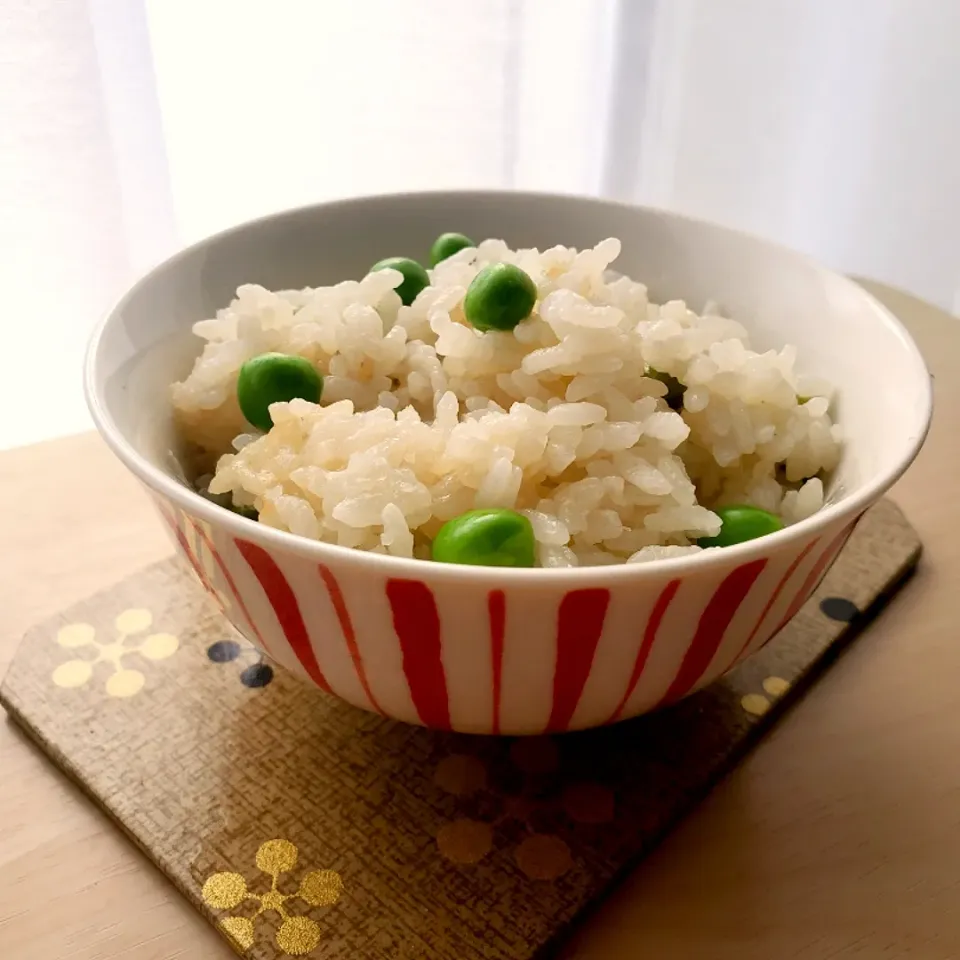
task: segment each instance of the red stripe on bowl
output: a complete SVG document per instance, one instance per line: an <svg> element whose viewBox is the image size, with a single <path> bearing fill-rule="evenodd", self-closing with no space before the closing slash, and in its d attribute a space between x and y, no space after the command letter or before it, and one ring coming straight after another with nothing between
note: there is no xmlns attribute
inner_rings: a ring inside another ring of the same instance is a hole
<svg viewBox="0 0 960 960"><path fill-rule="evenodd" d="M606 589L594 588L571 591L564 596L559 606L557 626L557 652L554 676L552 708L547 727L548 732L566 730L575 711L591 669L595 653L602 631L611 592Z"/></svg>
<svg viewBox="0 0 960 960"><path fill-rule="evenodd" d="M242 615L252 631L261 650L272 656L271 652L258 626L251 616L247 607L231 573L207 532L200 523L192 523L193 527L208 549L216 564Z"/></svg>
<svg viewBox="0 0 960 960"><path fill-rule="evenodd" d="M280 568L266 550L248 541L236 539L235 544L259 582L276 615L277 619L292 650L312 680L323 690L328 693L332 692L316 658L295 594Z"/></svg>
<svg viewBox="0 0 960 960"><path fill-rule="evenodd" d="M156 502L159 513L169 528L204 589L212 596L216 595L190 545L177 519L177 513L168 513L161 501L157 500Z"/></svg>
<svg viewBox="0 0 960 960"><path fill-rule="evenodd" d="M731 663L731 666L739 661L747 651L767 616L792 576L811 550L820 542L820 538L816 538L807 545L793 561L778 583L763 609L754 627L740 651Z"/></svg>
<svg viewBox="0 0 960 960"><path fill-rule="evenodd" d="M373 710L378 713L384 714L373 694L369 685L362 657L357 642L351 618L338 582L330 569L325 564L319 564L319 570L338 620L360 684Z"/></svg>
<svg viewBox="0 0 960 960"><path fill-rule="evenodd" d="M403 669L415 708L422 723L430 728L450 729L450 717L448 693L441 654L441 625L434 597L428 586L422 582L402 579L389 579L386 585L386 594L391 607L394 627L401 649Z"/></svg>
<svg viewBox="0 0 960 960"><path fill-rule="evenodd" d="M707 669L720 646L727 628L736 612L767 563L765 557L737 567L721 583L702 612L692 643L685 654L677 674L668 689L659 706L674 702L688 694Z"/></svg>
<svg viewBox="0 0 960 960"><path fill-rule="evenodd" d="M661 622L682 581L678 579L669 582L665 587L656 601L645 629L643 638L626 689L620 702L607 723L612 723L619 720L638 683L648 658Z"/></svg>
<svg viewBox="0 0 960 960"><path fill-rule="evenodd" d="M775 636L800 610L819 584L826 572L831 561L837 556L851 534L857 521L845 528L833 539L814 564L776 630L771 636Z"/></svg>

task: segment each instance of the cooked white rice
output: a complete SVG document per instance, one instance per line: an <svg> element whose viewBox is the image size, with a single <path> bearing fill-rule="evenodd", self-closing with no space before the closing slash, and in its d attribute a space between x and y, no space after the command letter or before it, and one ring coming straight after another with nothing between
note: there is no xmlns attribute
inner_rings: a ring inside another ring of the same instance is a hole
<svg viewBox="0 0 960 960"><path fill-rule="evenodd" d="M173 401L182 434L200 463L216 470L208 489L259 511L260 522L312 539L404 557L428 558L430 542L444 522L475 507L518 509L532 521L542 567L647 561L698 550L692 541L719 533L720 519L707 506L747 502L796 523L823 506L822 474L835 468L841 451L838 427L831 422L829 386L797 376L793 346L760 354L750 349L746 329L708 307L699 316L680 301L650 304L644 284L607 271L621 250L619 240L607 239L592 249L511 250L497 239L461 251L430 272L431 284L406 308L394 291L402 275L387 269L331 287L274 292L255 285L241 286L231 305L193 327L206 344L189 377L173 387ZM246 360L268 351L298 354L313 362L326 379L320 406L299 400L271 406L274 428L267 435L251 434L234 398L238 370ZM502 261L514 263L531 275L540 292L534 314L510 332L479 333L465 322L461 306L468 285L481 266ZM667 407L664 383L642 374L651 367L686 384L681 413Z"/></svg>

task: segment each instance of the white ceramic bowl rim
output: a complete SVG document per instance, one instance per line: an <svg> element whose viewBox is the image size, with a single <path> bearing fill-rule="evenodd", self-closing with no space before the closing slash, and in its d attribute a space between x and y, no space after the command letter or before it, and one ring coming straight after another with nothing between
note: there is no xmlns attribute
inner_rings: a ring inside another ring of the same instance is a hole
<svg viewBox="0 0 960 960"><path fill-rule="evenodd" d="M844 519L856 517L886 492L914 460L928 433L932 412L932 382L919 350L897 317L859 286L805 255L740 231L723 228L733 236L747 237L808 264L815 271L846 284L871 303L878 318L897 337L924 387L923 404L918 407L915 428L892 466L835 503L828 504L812 516L775 533L748 542L703 553L641 563L567 568L501 568L452 564L394 557L312 540L249 520L214 504L158 468L126 441L109 413L96 374L99 346L105 330L142 288L151 282L153 273L187 258L197 249L258 225L298 216L307 211L380 202L389 197L424 197L438 203L445 197L501 199L511 197L548 202L583 199L615 209L637 209L637 205L592 198L532 191L450 190L407 192L356 197L292 208L250 220L211 235L183 249L145 273L98 323L90 339L84 365L84 392L94 423L112 451L138 478L186 512L227 529L233 537L255 541L320 562L336 561L376 569L388 577L461 581L483 580L493 586L511 583L587 586L629 580L657 579L741 564L796 544ZM680 223L695 224L702 221L660 209L657 214Z"/></svg>

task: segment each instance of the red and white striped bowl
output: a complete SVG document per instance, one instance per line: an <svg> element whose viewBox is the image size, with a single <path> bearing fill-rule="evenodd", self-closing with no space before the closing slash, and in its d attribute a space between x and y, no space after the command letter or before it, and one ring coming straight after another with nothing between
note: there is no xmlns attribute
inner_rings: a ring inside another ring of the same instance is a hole
<svg viewBox="0 0 960 960"><path fill-rule="evenodd" d="M653 211L573 198L523 194L456 193L373 198L299 210L243 226L203 242L155 269L122 300L93 337L86 370L86 389L96 424L112 448L147 487L179 550L236 628L277 662L348 702L404 721L474 733L530 734L592 727L630 717L680 699L714 679L767 642L808 599L863 513L913 460L926 432L930 414L929 379L918 352L897 322L860 288L795 254L737 233ZM408 561L310 542L236 516L201 499L176 478L166 387L184 373L195 347L184 331L228 300L235 286L253 280L277 287L304 286L354 276L388 252L426 249L435 234L451 227L475 236L503 236L518 245L586 244L611 234L625 242L621 269L640 278L660 278L653 296L715 297L749 321L756 316L762 335L775 343L793 342L840 390L840 417L848 431L847 447L830 502L818 515L781 533L722 551L648 564L571 570L504 570Z"/></svg>
<svg viewBox="0 0 960 960"><path fill-rule="evenodd" d="M565 731L613 722L675 701L706 684L767 642L808 598L837 555L854 525L841 521L790 546L748 561L668 576L616 577L581 570L575 577L545 578L533 588L500 571L480 578L431 564L412 562L397 570L390 561L369 566L337 551L322 559L254 541L255 530L228 530L158 499L157 508L198 578L237 629L278 662L356 706L435 728L488 733L533 733Z"/></svg>

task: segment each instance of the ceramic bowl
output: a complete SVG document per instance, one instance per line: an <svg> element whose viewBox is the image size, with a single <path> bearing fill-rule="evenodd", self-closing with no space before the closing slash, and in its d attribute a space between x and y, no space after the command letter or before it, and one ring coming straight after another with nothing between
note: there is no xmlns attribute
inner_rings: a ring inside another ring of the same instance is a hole
<svg viewBox="0 0 960 960"><path fill-rule="evenodd" d="M713 680L769 641L811 595L861 516L911 463L922 444L931 414L931 383L919 352L896 318L859 286L800 255L749 236L659 211L582 198L503 192L454 192L373 197L312 206L257 220L204 240L158 266L134 286L100 325L92 339L85 372L87 398L97 427L111 448L148 490L179 551L240 633L280 664L351 704L407 722L474 733L533 734L605 725L677 701ZM635 565L564 570L483 568L398 559L314 542L243 519L204 500L183 484L173 451L168 385L186 374L199 345L189 327L228 303L238 285L253 281L272 288L295 288L362 276L370 264L390 254L427 250L436 235L451 228L475 237L504 237L513 247L588 246L613 235L624 245L616 268L648 284L653 299L683 298L696 308L713 299L746 325L759 349L796 344L804 371L828 378L839 389L835 415L845 431L845 450L822 512L775 535L703 555Z"/></svg>

